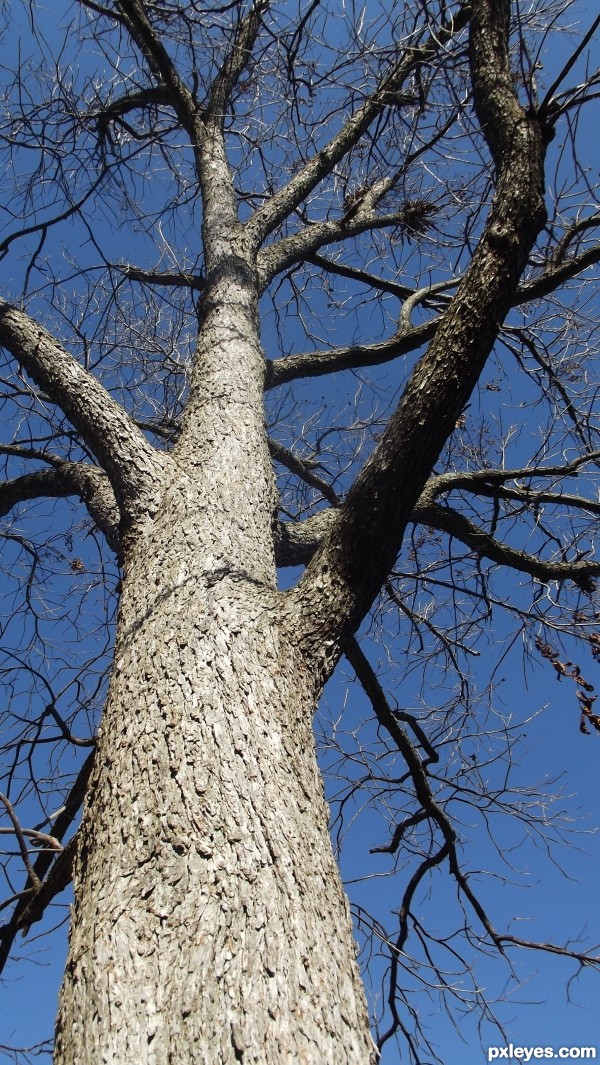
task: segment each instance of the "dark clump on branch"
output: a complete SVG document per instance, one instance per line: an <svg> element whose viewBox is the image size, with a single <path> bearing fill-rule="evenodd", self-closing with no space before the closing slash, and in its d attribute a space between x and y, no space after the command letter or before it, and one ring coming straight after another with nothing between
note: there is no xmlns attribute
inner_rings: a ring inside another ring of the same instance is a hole
<svg viewBox="0 0 600 1065"><path fill-rule="evenodd" d="M593 711L593 704L598 696L590 694L594 691L594 685L582 677L580 666L569 661L564 662L560 660L556 651L551 645L537 637L535 645L542 657L548 659L555 670L559 682L562 677L572 678L578 687L576 694L579 701L581 714L579 729L584 734L589 734L588 723L592 725L596 731L600 732L600 716ZM597 658L600 645L600 638L598 633L592 633L589 638L593 657Z"/></svg>

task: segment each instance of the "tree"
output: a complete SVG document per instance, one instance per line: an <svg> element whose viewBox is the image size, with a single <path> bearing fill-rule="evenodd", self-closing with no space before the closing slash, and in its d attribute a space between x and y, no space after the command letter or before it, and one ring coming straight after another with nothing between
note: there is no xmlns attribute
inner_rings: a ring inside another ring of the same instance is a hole
<svg viewBox="0 0 600 1065"><path fill-rule="evenodd" d="M458 950L429 936L412 913L415 895L439 866L447 869L458 893L467 939L504 953L533 945L494 925L463 862L455 801L510 814L512 795L475 752L467 775L454 756L486 723L474 720L466 664L490 619L505 608L528 649L553 665L579 695L582 729L600 729L583 656L597 656L592 524L600 511L592 483L600 453L593 423L594 296L590 295L600 218L585 154L584 113L600 93L588 50L600 20L583 24L577 5L478 0L448 8L444 0L358 10L320 3L79 0L52 9L33 0L4 14L21 43L20 65L3 89L4 256L13 278L0 305L0 342L4 350L5 482L0 490L9 590L3 669L7 684L5 821L17 848L5 861L11 915L3 929L3 959L73 877L75 900L57 1030L57 1062L364 1062L376 1059L347 906L331 844L312 721L324 685L345 655L373 709L353 752L331 731L320 764L328 772L345 753L338 813L359 790L384 811L390 828L383 850L411 858L394 934L361 913L362 928L383 941L388 1000L378 1046L401 1033L418 1061L419 1017L402 997L407 938L416 938L442 980L438 953ZM405 673L426 665L422 713L406 713L374 667L375 638L390 640L390 659ZM532 786L511 811L546 839L545 801ZM513 730L508 720L494 730L494 759L512 754ZM536 946L593 965L600 959L557 942ZM577 664L561 659L561 635L581 639ZM400 623L416 652L407 660L393 644ZM277 567L303 567L300 577L277 584ZM443 666L445 691L428 703ZM552 30L563 34L545 59Z"/></svg>

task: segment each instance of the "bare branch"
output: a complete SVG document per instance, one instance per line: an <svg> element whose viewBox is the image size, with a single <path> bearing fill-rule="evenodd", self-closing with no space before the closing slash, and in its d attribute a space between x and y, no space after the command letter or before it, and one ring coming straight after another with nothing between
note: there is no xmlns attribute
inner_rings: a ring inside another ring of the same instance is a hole
<svg viewBox="0 0 600 1065"><path fill-rule="evenodd" d="M561 260L559 264L550 263L542 273L524 283L518 291L518 305L522 305L530 300L543 298L556 291L565 282L574 278L591 266L600 262L600 244L587 249L576 256L565 260ZM595 225L600 225L600 216L595 216Z"/></svg>
<svg viewBox="0 0 600 1065"><path fill-rule="evenodd" d="M73 867L77 849L77 836L75 835L60 852L53 863L47 876L34 893L19 918L19 930L23 935L27 934L32 924L42 919L47 908L57 895L61 893L71 883L73 872Z"/></svg>
<svg viewBox="0 0 600 1065"><path fill-rule="evenodd" d="M541 193L544 158L543 136L535 119L520 107L508 66L508 3L498 5L482 0L474 9L471 27L471 65L476 102L498 169L497 187L485 230L467 271L425 355L418 363L381 442L351 489L324 544L315 555L297 589L290 593L304 632L305 647L312 660L322 654L322 676L328 676L348 638L360 622L396 558L406 525L434 464L484 366L515 293L529 252L546 216Z"/></svg>
<svg viewBox="0 0 600 1065"><path fill-rule="evenodd" d="M114 264L113 268L121 272L130 280L154 286L175 287L188 287L193 290L200 291L204 290L204 280L202 276L185 272L163 271L145 270L129 264Z"/></svg>
<svg viewBox="0 0 600 1065"><path fill-rule="evenodd" d="M110 547L120 556L121 551L120 514L110 483L102 471L85 463L77 463L58 460L52 469L35 471L0 485L0 516L4 516L15 506L27 500L43 497L64 497L76 495L85 503L92 518L104 534Z"/></svg>
<svg viewBox="0 0 600 1065"><path fill-rule="evenodd" d="M192 94L180 77L165 47L154 30L148 16L145 4L140 0L116 0L116 11L110 15L116 15L128 31L144 57L153 75L166 92L183 126L195 142L198 128L198 110Z"/></svg>
<svg viewBox="0 0 600 1065"><path fill-rule="evenodd" d="M556 91L573 68L591 40L593 40L596 31L600 25L600 15L594 21L587 32L582 38L577 47L563 66L560 72L551 85L538 109L538 114L543 121L548 117L552 120L552 109L553 99Z"/></svg>
<svg viewBox="0 0 600 1065"><path fill-rule="evenodd" d="M250 10L237 26L234 40L229 53L211 87L204 117L216 119L222 127L231 94L248 63L261 25L263 16L269 9L272 0L253 0Z"/></svg>
<svg viewBox="0 0 600 1065"><path fill-rule="evenodd" d="M408 329L405 333L396 335L388 340L369 345L356 345L324 351L303 353L282 358L268 363L265 384L267 389L307 376L316 377L346 369L379 365L419 349L434 337L441 320L437 318L429 322Z"/></svg>
<svg viewBox="0 0 600 1065"><path fill-rule="evenodd" d="M304 165L288 184L277 192L266 205L257 211L247 226L249 234L258 247L274 229L299 206L321 181L349 151L375 119L383 108L395 105L395 98L409 77L417 68L431 60L437 52L462 31L468 23L470 15L470 6L464 3L455 15L426 37L423 43L408 48L381 80L375 91L355 113L348 119L329 143ZM321 244L316 244L309 250L314 251ZM274 252L280 261L283 257L280 253Z"/></svg>
<svg viewBox="0 0 600 1065"><path fill-rule="evenodd" d="M22 311L0 299L0 342L17 360L36 382L64 412L89 445L108 475L123 512L128 515L135 511L141 499L147 500L155 495L157 471L161 464L161 457L147 442L125 411L106 391L103 386L58 344L51 335Z"/></svg>
<svg viewBox="0 0 600 1065"><path fill-rule="evenodd" d="M384 229L403 228L410 233L413 216L411 205L407 203L405 207L393 212L381 213L365 208L356 212L351 218L345 216L340 219L307 225L298 232L262 249L257 258L260 289L264 289L278 274L299 262L312 259L317 251L327 245L350 239L364 233Z"/></svg>
<svg viewBox="0 0 600 1065"><path fill-rule="evenodd" d="M443 473L432 477L423 492L421 502L428 504L441 495L454 489L464 488L468 490L488 494L510 481L518 481L538 479L551 479L576 477L582 466L600 460L600 451L594 451L579 456L571 461L560 464L534 465L515 468L487 468L476 470ZM518 493L518 498L525 499L531 490L520 487L509 491ZM588 503L595 504L575 495L576 504L585 507Z"/></svg>
<svg viewBox="0 0 600 1065"><path fill-rule="evenodd" d="M460 540L481 557L525 573L543 582L571 580L586 593L591 594L595 588L594 578L600 575L600 562L595 563L577 559L572 562L562 562L544 561L536 556L513 548L497 540L457 511L451 508L434 504L420 508L416 507L416 517L425 523L443 531Z"/></svg>
<svg viewBox="0 0 600 1065"><path fill-rule="evenodd" d="M268 363L266 381L267 389L304 377L316 377L342 370L383 364L416 350L432 339L441 321L441 315L425 323L406 328L386 341L291 355ZM511 303L513 307L522 306L530 301L543 298L557 291L565 282L574 278L600 261L600 246L595 246L554 266L554 259L542 273L520 285ZM346 277L386 291L404 301L408 301L417 296L415 291L355 269L336 264L317 255L308 260ZM428 292L433 296L436 285L427 290L420 289L421 301L426 305ZM459 279L441 284L448 287L459 285ZM594 224L600 224L600 220L594 215Z"/></svg>
<svg viewBox="0 0 600 1065"><path fill-rule="evenodd" d="M577 583L582 578L589 589L587 581L597 575L596 564L577 560L573 563L549 563L550 571L539 558L497 542L482 529L477 529L468 522L462 529L469 539L464 538L453 520L456 511L436 504L434 500L453 491L462 490L484 497L517 501L531 508L547 503L600 516L600 502L572 493L529 487L517 482L575 477L582 466L600 459L599 452L581 456L564 465L475 470L470 472L444 473L430 478L416 504L411 516L411 522L430 525L458 538L478 554L543 580L571 580ZM303 521L279 523L276 547L277 566L307 565L335 522L335 510L322 510ZM296 472L311 485L314 475L297 467ZM338 506L340 501L336 497L333 505ZM487 547L494 551L493 555L488 554ZM285 462L291 470L293 464Z"/></svg>
<svg viewBox="0 0 600 1065"><path fill-rule="evenodd" d="M75 837L65 846L58 856L50 850L41 851L33 866L33 877L29 876L20 895L19 901L8 923L0 928L0 974L8 961L14 940L19 931L26 931L33 922L40 919L47 905L68 883L71 875L75 841ZM95 751L91 751L80 770L61 811L54 817L52 837L60 843L71 827L84 799L95 757ZM52 875L53 865L57 865L57 875ZM46 879L49 883L45 889ZM51 876L47 877L49 869Z"/></svg>
<svg viewBox="0 0 600 1065"><path fill-rule="evenodd" d="M88 190L76 201L63 211L49 219L24 227L4 238L0 243L0 260L7 253L12 243L16 240L38 232L45 236L50 228L79 213L84 205L91 199L101 186L106 176L106 170L103 168L97 179L92 184Z"/></svg>
<svg viewBox="0 0 600 1065"><path fill-rule="evenodd" d="M4 806L12 823L13 829L18 842L23 862L27 871L28 877L34 890L39 890L41 884L33 865L29 856L29 851L26 840L26 835L15 812L12 804L4 794L0 793L0 801Z"/></svg>
<svg viewBox="0 0 600 1065"><path fill-rule="evenodd" d="M310 467L291 451L272 439L269 439L269 449L272 456L289 470L299 476L309 486L317 489L332 506L337 506L339 502L338 496L328 483L314 473Z"/></svg>

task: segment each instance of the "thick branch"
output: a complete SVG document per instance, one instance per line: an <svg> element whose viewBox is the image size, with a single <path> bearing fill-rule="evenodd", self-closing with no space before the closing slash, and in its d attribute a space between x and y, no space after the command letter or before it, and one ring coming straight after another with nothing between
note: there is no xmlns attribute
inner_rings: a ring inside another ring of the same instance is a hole
<svg viewBox="0 0 600 1065"><path fill-rule="evenodd" d="M517 291L519 279L537 235L546 218L542 195L544 150L543 134L534 116L525 113L518 101L510 74L507 55L509 0L478 0L473 6L471 41L471 72L477 107L498 168L497 187L484 232L468 269L427 351L415 369L379 445L354 484L326 540L313 559L298 586L288 594L299 626L294 637L324 679L330 674L349 637L363 618L397 557L404 531L431 471L477 381Z"/></svg>
<svg viewBox="0 0 600 1065"><path fill-rule="evenodd" d="M262 22L262 17L269 7L272 0L254 0L250 10L238 25L232 47L211 87L206 111L206 115L217 119L222 126L230 97L241 75L247 66Z"/></svg>
<svg viewBox="0 0 600 1065"><path fill-rule="evenodd" d="M325 375L340 370L379 365L415 351L424 346L435 334L441 319L437 317L431 321L411 328L388 339L375 344L355 345L323 351L303 353L268 362L264 388L268 389L305 376L315 377Z"/></svg>
<svg viewBox="0 0 600 1065"><path fill-rule="evenodd" d="M571 580L590 593L593 589L593 578L600 574L600 563L578 560L570 563L544 562L539 557L513 548L497 540L454 510L435 503L438 497L458 489L482 496L516 501L530 507L546 504L558 505L600 516L600 502L570 493L529 488L521 485L510 487L505 482L544 477L550 478L576 476L578 467L597 458L596 454L578 458L565 466L474 471L467 473L448 473L430 478L412 512L411 522L429 525L455 537L482 557L525 573L544 582ZM276 536L276 562L279 567L307 565L330 531L336 518L334 509L322 510L301 522L279 522Z"/></svg>
<svg viewBox="0 0 600 1065"><path fill-rule="evenodd" d="M366 204L350 217L346 215L324 222L308 224L296 233L262 249L258 256L258 269L259 283L261 291L279 274L295 264L307 261L314 262L315 252L329 244L338 244L360 234L380 229L404 229L408 234L412 229L415 216L409 203L399 211L389 211L382 214L368 209Z"/></svg>
<svg viewBox="0 0 600 1065"><path fill-rule="evenodd" d="M305 377L317 377L343 370L383 364L416 350L433 338L441 320L439 316L374 344L356 344L351 346L312 352L305 352L268 362L265 388L269 388ZM512 307L521 306L530 301L544 298L558 289L561 285L600 261L600 246L595 246L557 265L552 260L540 274L520 285L511 303ZM372 286L388 292L402 300L410 299L415 290L350 267L346 267L315 255L310 261L340 275Z"/></svg>
<svg viewBox="0 0 600 1065"><path fill-rule="evenodd" d="M275 534L275 556L277 566L283 567L307 565L317 549L322 543L329 530L334 519L335 511L331 509L325 509L318 512L302 522L279 522Z"/></svg>
<svg viewBox="0 0 600 1065"><path fill-rule="evenodd" d="M329 484L316 474L311 468L308 463L304 461L287 448L270 438L268 439L269 450L273 458L299 477L309 486L319 491L326 500L333 506L337 506L339 502L338 496Z"/></svg>
<svg viewBox="0 0 600 1065"><path fill-rule="evenodd" d="M19 929L25 936L33 923L41 920L49 904L72 882L73 867L77 846L77 839L75 835L61 851L56 858L46 878L39 886L28 903L19 919Z"/></svg>
<svg viewBox="0 0 600 1065"><path fill-rule="evenodd" d="M180 78L175 66L162 42L152 26L142 0L116 0L116 16L126 27L133 40L146 60L153 75L164 89L165 97L161 102L166 102L167 98L174 108L180 121L195 142L197 121L197 107L192 94Z"/></svg>
<svg viewBox="0 0 600 1065"><path fill-rule="evenodd" d="M542 298L557 290L559 286L575 277L591 266L600 262L600 245L595 245L582 252L578 255L563 261L557 265L551 262L542 273L523 284L517 293L519 305L531 300Z"/></svg>
<svg viewBox="0 0 600 1065"><path fill-rule="evenodd" d="M337 219L307 225L296 233L264 248L259 254L257 260L258 265L259 285L262 291L281 272L297 263L313 259L317 251L327 245L337 243L370 231L400 227L410 232L414 216L409 207L392 212L378 213L372 210L360 209L350 218L343 216Z"/></svg>
<svg viewBox="0 0 600 1065"><path fill-rule="evenodd" d="M115 264L113 268L121 272L130 280L157 287L187 287L197 291L203 291L205 284L204 277L200 275L182 272L150 270L144 269L128 264Z"/></svg>
<svg viewBox="0 0 600 1065"><path fill-rule="evenodd" d="M0 484L0 517L5 516L14 506L31 499L43 497L59 498L77 495L86 505L91 517L104 534L110 547L120 556L121 550L121 541L119 529L120 514L113 491L106 475L100 470L86 463L61 462L50 469L39 470Z"/></svg>
<svg viewBox="0 0 600 1065"><path fill-rule="evenodd" d="M539 490L539 491L518 487L513 488L505 486L500 487L483 484L477 486L464 483L464 489L481 496L485 496L498 499L513 500L534 508L544 504L557 505L572 508L592 514L600 517L600 502L588 499L582 496L570 493Z"/></svg>
<svg viewBox="0 0 600 1065"><path fill-rule="evenodd" d="M9 351L32 378L63 411L94 454L108 475L123 514L131 520L156 492L157 471L161 463L161 457L146 440L127 413L108 393L96 378L90 374L54 340L52 336L25 313L0 299L0 343Z"/></svg>
<svg viewBox="0 0 600 1065"><path fill-rule="evenodd" d="M562 479L576 476L583 465L600 461L600 452L593 451L579 456L568 463L527 467L473 470L469 471L447 472L430 478L421 496L420 505L426 506L432 503L440 496L453 490L462 489L485 496L494 496L502 491L504 498L513 498L529 504L549 501L569 505L594 513L600 513L600 503L581 496L564 493L549 493L545 490L537 490L516 484L514 488L506 488L508 482L530 481L544 479Z"/></svg>
<svg viewBox="0 0 600 1065"><path fill-rule="evenodd" d="M138 90L109 101L103 105L96 121L98 131L102 136L106 135L110 122L123 116L131 111L163 105L168 105L171 101L170 94L164 83Z"/></svg>

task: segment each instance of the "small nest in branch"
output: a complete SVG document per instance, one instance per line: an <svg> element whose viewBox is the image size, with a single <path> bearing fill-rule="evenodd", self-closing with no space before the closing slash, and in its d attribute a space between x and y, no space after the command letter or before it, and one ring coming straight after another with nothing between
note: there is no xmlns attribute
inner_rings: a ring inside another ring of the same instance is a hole
<svg viewBox="0 0 600 1065"><path fill-rule="evenodd" d="M407 200L402 209L402 223L397 227L397 231L401 237L407 238L424 236L433 224L433 217L439 212L439 206L426 199Z"/></svg>

